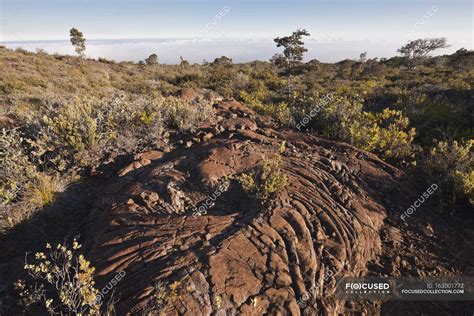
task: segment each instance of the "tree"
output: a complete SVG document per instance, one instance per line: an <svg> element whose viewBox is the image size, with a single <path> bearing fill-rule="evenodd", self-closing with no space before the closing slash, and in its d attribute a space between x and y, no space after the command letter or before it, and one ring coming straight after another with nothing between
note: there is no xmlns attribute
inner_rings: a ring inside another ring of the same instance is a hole
<svg viewBox="0 0 474 316"><path fill-rule="evenodd" d="M221 56L208 65L210 66L209 73L209 81L214 88L216 92L220 94L225 98L231 97L233 92L232 90L232 86L235 79L236 75L234 67L232 67L233 63L231 59L225 56Z"/></svg>
<svg viewBox="0 0 474 316"><path fill-rule="evenodd" d="M449 65L459 70L464 69L466 70L474 68L474 51L465 49L466 48L462 48L458 50L453 54L448 57L448 65Z"/></svg>
<svg viewBox="0 0 474 316"><path fill-rule="evenodd" d="M293 70L295 66L301 64L303 58L303 54L308 51L304 46L304 42L302 40L302 36L310 36L310 33L303 29L298 29L292 33L292 35L280 38L280 37L275 38L273 42L277 43L277 47L284 47L283 56L280 55L276 55L272 58L274 62L282 63L282 57L284 57L287 65L288 75L288 99L290 99L293 91L292 86L292 82L291 77Z"/></svg>
<svg viewBox="0 0 474 316"><path fill-rule="evenodd" d="M232 66L233 63L232 59L229 58L225 56L220 56L222 57L217 58L213 61L213 65L229 67Z"/></svg>
<svg viewBox="0 0 474 316"><path fill-rule="evenodd" d="M145 60L146 64L149 65L157 65L158 63L158 56L156 54L152 54L147 58Z"/></svg>
<svg viewBox="0 0 474 316"><path fill-rule="evenodd" d="M360 54L359 58L359 62L363 63L367 61L367 51L364 51L364 52Z"/></svg>
<svg viewBox="0 0 474 316"><path fill-rule="evenodd" d="M289 73L291 74L291 72L294 66L300 64L303 59L303 54L308 51L304 46L304 42L302 40L302 36L311 36L305 29L299 29L291 34L293 35L280 38L280 37L275 38L273 42L277 43L277 47L284 47L283 54L286 60Z"/></svg>
<svg viewBox="0 0 474 316"><path fill-rule="evenodd" d="M434 38L430 39L419 39L409 42L397 50L402 56L406 58L409 68L415 66L425 60L430 53L438 49L450 47L445 43L447 42L446 38Z"/></svg>
<svg viewBox="0 0 474 316"><path fill-rule="evenodd" d="M287 61L284 55L282 54L274 54L270 60L270 62L274 65L278 67L286 67L287 65Z"/></svg>
<svg viewBox="0 0 474 316"><path fill-rule="evenodd" d="M190 65L188 61L186 60L181 56L180 57L180 66L184 68Z"/></svg>
<svg viewBox="0 0 474 316"><path fill-rule="evenodd" d="M75 28L71 28L70 31L70 40L75 49L75 51L79 56L80 57L84 57L84 53L86 49L86 48L85 44L86 40L84 37L82 32Z"/></svg>

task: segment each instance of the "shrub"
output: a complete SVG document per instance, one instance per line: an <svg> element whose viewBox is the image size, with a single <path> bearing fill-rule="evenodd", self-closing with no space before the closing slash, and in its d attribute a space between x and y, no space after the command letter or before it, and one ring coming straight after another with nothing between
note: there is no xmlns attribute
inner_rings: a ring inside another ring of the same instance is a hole
<svg viewBox="0 0 474 316"><path fill-rule="evenodd" d="M412 144L415 134L415 128L409 128L409 120L399 111L393 110L386 108L381 112L367 112L363 110L362 98L350 98L336 94L333 99L319 107L319 111L315 117L311 120L308 126L317 132L320 132L329 138L346 141L364 150L374 152L385 158L401 160L406 159L412 156L414 151Z"/></svg>
<svg viewBox="0 0 474 316"><path fill-rule="evenodd" d="M288 126L292 125L294 121L292 116L291 111L286 102L282 102L275 104L263 104L258 98L255 94L251 94L241 90L240 95L242 102L251 108L255 111L260 114L269 115L275 118L282 124Z"/></svg>
<svg viewBox="0 0 474 316"><path fill-rule="evenodd" d="M208 75L206 79L208 83L209 87L213 89L225 98L230 98L233 93L232 87L235 76L235 70L232 63L232 60L224 56L215 59L214 62L206 66Z"/></svg>
<svg viewBox="0 0 474 316"><path fill-rule="evenodd" d="M248 173L243 173L237 176L236 178L245 192L261 199L268 199L270 195L280 190L286 186L288 177L281 172L281 155L277 154L272 158L268 158L263 155L262 157L263 163L256 168Z"/></svg>
<svg viewBox="0 0 474 316"><path fill-rule="evenodd" d="M56 194L61 190L60 182L58 176L50 176L42 173L38 173L35 180L29 184L25 191L23 198L27 205L31 206L31 208L36 209L41 208L54 202Z"/></svg>
<svg viewBox="0 0 474 316"><path fill-rule="evenodd" d="M94 287L95 283L93 277L95 269L91 267L90 262L85 259L83 255L78 254L77 250L81 247L75 240L71 249L67 249L64 245L59 244L53 249L50 244L46 244L47 252L39 252L35 254L35 258L33 263L29 263L26 258L24 268L28 272L28 277L24 280L20 279L15 285L20 292L22 303L28 307L34 304L39 304L50 314L54 314L95 315L99 313L101 305L96 299L100 292Z"/></svg>
<svg viewBox="0 0 474 316"><path fill-rule="evenodd" d="M170 98L163 104L162 114L167 126L171 128L176 128L181 131L186 130L192 130L202 123L212 119L215 115L212 105L208 102L202 102L195 104L190 104L188 102L175 98Z"/></svg>
<svg viewBox="0 0 474 316"><path fill-rule="evenodd" d="M404 117L401 111L391 110L387 108L380 113L364 112L360 121L351 122L349 126L349 142L364 150L374 152L388 159L402 159L412 156L413 152L412 144L415 134L415 128L409 128L409 122L408 118Z"/></svg>
<svg viewBox="0 0 474 316"><path fill-rule="evenodd" d="M455 187L458 193L466 196L468 200L471 205L474 205L474 171L472 170L466 173L465 173L458 171L456 171L454 177L454 181Z"/></svg>
<svg viewBox="0 0 474 316"><path fill-rule="evenodd" d="M19 196L36 174L35 166L30 162L24 148L24 139L17 129L10 130L2 129L0 137L0 164L2 167L0 170L0 205L4 206L18 199Z"/></svg>
<svg viewBox="0 0 474 316"><path fill-rule="evenodd" d="M176 281L168 285L169 286L163 285L160 281L155 287L153 294L153 298L152 305L150 309L152 311L161 310L168 304L172 303L179 298L178 291L181 284L180 281ZM161 311L158 315L165 315Z"/></svg>
<svg viewBox="0 0 474 316"><path fill-rule="evenodd" d="M189 130L212 117L214 112L211 105L205 102L194 104L172 97L149 98L130 96L121 96L111 100L95 98L77 98L57 104L48 104L42 111L42 116L37 119L39 124L37 133L42 136L34 142L34 150L36 154L42 155L52 150L55 156L60 155L69 164L78 164L82 166L96 165L105 154L112 151L133 152L142 150L148 145L156 143L160 138L165 128L176 128L180 130ZM129 139L129 146L123 148L116 145L125 138Z"/></svg>
<svg viewBox="0 0 474 316"><path fill-rule="evenodd" d="M459 142L455 141L449 142L441 141L436 143L431 149L423 165L422 165L427 172L431 181L436 183L440 186L442 197L441 195L442 208L445 208L458 202L467 201L474 206L474 171L472 170L474 165L474 156L473 154L474 140L464 142Z"/></svg>
<svg viewBox="0 0 474 316"><path fill-rule="evenodd" d="M415 134L415 128L409 128L409 120L399 111L386 108L381 112L367 112L363 110L363 100L357 96L352 98L339 94L328 94L324 97L307 97L298 93L293 94L289 105L284 102L277 104L262 104L263 94L261 89L250 93L241 90L240 96L243 102L261 114L267 114L277 118L283 125L295 125L299 129L303 127L321 133L325 136L333 139L346 141L362 149L376 153L387 159L403 160L412 157L414 152L412 144Z"/></svg>

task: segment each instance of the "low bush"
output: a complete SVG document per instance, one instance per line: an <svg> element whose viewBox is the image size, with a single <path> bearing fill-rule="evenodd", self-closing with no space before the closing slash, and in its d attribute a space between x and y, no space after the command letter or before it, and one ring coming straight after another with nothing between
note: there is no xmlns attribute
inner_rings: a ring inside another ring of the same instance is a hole
<svg viewBox="0 0 474 316"><path fill-rule="evenodd" d="M286 126L294 125L294 120L290 108L286 102L282 102L274 104L264 104L261 100L262 96L257 92L251 93L244 91L240 91L240 98L242 102L260 114L269 115L275 118L282 124Z"/></svg>
<svg viewBox="0 0 474 316"><path fill-rule="evenodd" d="M465 142L460 142L454 141L450 142L442 141L437 142L431 149L423 164L421 166L423 171L428 173L430 181L439 185L441 194L441 207L448 210L451 205L461 202L466 201L472 206L474 203L474 155L473 151L474 147L474 141L470 140Z"/></svg>
<svg viewBox="0 0 474 316"><path fill-rule="evenodd" d="M4 207L17 199L19 195L27 186L30 180L36 178L36 169L29 159L24 145L25 141L17 129L8 130L4 129L1 131L0 144L0 164L2 167L0 170L0 205Z"/></svg>
<svg viewBox="0 0 474 316"><path fill-rule="evenodd" d="M310 98L299 98L297 104L293 109L294 120L306 128L329 138L348 142L362 149L376 153L389 160L399 160L411 159L414 153L414 149L412 144L415 134L415 129L409 127L409 120L399 111L386 108L380 112L372 112L364 111L363 100L359 97L350 97L338 94L332 94L330 98L324 97L316 99ZM309 117L308 113L315 113Z"/></svg>
<svg viewBox="0 0 474 316"><path fill-rule="evenodd" d="M95 269L90 264L82 255L77 252L81 246L74 240L71 250L60 244L53 248L50 244L46 244L47 252L36 252L33 264L26 260L24 267L28 275L25 279L21 279L16 282L15 287L20 291L21 303L28 309L37 305L49 314L54 315L58 314L63 315L96 315L100 313L101 305L97 299L99 292L95 287L95 282L93 278Z"/></svg>
<svg viewBox="0 0 474 316"><path fill-rule="evenodd" d="M165 285L160 282L156 285L153 292L152 291L153 300L151 301L151 305L148 309L143 315L156 315L157 311L159 313L157 315L166 315L162 311L165 306L172 303L178 299L179 299L179 294L178 292L181 285L181 281L176 281L168 285Z"/></svg>
<svg viewBox="0 0 474 316"><path fill-rule="evenodd" d="M76 179L75 175L94 170L112 154L134 154L150 147L154 147L166 142L165 132L169 129L185 131L194 129L202 123L212 119L215 114L211 104L205 100L193 103L173 97L143 97L121 92L112 98L91 96L66 98L62 97L41 99L36 102L16 107L12 113L22 125L19 129L3 130L0 140L0 161L4 167L0 173L0 201L2 205L16 205L23 210L24 217L16 210L8 209L17 215L2 214L0 221L0 228L10 227L17 220L24 220L31 214L30 209L38 209L52 203L60 185L65 187L70 179Z"/></svg>
<svg viewBox="0 0 474 316"><path fill-rule="evenodd" d="M281 154L284 149L284 145L280 148L280 153L275 155L271 158L267 158L266 156L262 155L262 163L253 170L247 173L243 173L237 176L236 178L245 192L251 195L264 200L268 199L272 194L284 188L287 183L287 176L282 173L281 168Z"/></svg>
<svg viewBox="0 0 474 316"><path fill-rule="evenodd" d="M349 124L349 142L362 149L376 153L389 160L400 159L409 159L413 157L414 151L412 144L415 134L415 129L409 127L409 120L403 115L401 111L391 110L387 108L380 113L368 112L363 112L360 121L356 120Z"/></svg>
<svg viewBox="0 0 474 316"><path fill-rule="evenodd" d="M61 189L61 185L58 176L50 176L46 174L42 173L38 173L35 179L26 188L25 192L22 197L23 201L30 207L33 209L38 209L51 204L54 202L56 195Z"/></svg>

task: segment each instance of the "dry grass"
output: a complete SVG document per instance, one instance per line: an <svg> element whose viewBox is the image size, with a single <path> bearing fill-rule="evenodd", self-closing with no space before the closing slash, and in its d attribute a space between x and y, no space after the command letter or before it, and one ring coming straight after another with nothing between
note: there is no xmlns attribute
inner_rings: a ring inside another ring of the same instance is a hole
<svg viewBox="0 0 474 316"><path fill-rule="evenodd" d="M49 176L45 174L38 174L37 178L27 189L23 197L23 200L34 209L38 209L51 204L55 201L56 194L62 190L62 187L58 176Z"/></svg>

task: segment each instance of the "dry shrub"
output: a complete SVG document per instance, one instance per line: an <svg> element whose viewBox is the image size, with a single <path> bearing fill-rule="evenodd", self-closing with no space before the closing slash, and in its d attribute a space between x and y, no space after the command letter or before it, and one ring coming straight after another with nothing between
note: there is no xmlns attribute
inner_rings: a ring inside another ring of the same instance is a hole
<svg viewBox="0 0 474 316"><path fill-rule="evenodd" d="M33 209L38 209L51 204L55 201L56 194L62 190L62 186L58 176L50 176L46 174L38 173L35 180L27 187L23 196L23 201Z"/></svg>
<svg viewBox="0 0 474 316"><path fill-rule="evenodd" d="M99 292L95 287L95 282L93 278L95 270L78 250L82 247L74 240L71 250L60 244L53 248L50 244L46 245L47 251L36 253L33 263L29 263L26 257L24 268L28 272L28 276L25 280L19 279L14 286L20 291L21 301L27 308L33 305L38 305L49 314L74 315L98 315L100 311L101 305L97 299Z"/></svg>
<svg viewBox="0 0 474 316"><path fill-rule="evenodd" d="M89 170L93 171L109 157L124 154L133 154L166 142L166 131L173 128L182 131L192 130L215 115L211 103L204 101L192 103L173 97L148 97L133 95L122 92L111 98L102 98L91 96L65 98L57 96L49 95L50 99L38 101L15 108L17 120L23 123L21 128L2 132L0 142L1 147L0 160L3 166L0 176L0 198L3 206L18 204L17 207L9 207L10 214L2 214L0 227L9 227L31 215L31 211L53 203L55 194L59 190L60 184L67 185L69 178L76 174L86 174ZM21 204L23 215L19 210Z"/></svg>
<svg viewBox="0 0 474 316"><path fill-rule="evenodd" d="M25 150L24 139L17 129L8 130L4 129L0 133L0 164L2 167L0 170L0 205L5 206L17 200L19 195L29 183L29 179L33 179L36 175L35 167L30 161Z"/></svg>

